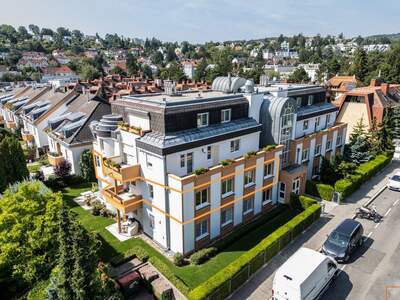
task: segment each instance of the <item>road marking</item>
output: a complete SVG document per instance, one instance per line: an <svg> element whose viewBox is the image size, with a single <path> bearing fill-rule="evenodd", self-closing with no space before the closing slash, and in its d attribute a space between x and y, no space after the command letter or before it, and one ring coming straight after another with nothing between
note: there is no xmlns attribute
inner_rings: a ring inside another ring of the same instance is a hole
<svg viewBox="0 0 400 300"><path fill-rule="evenodd" d="M371 236L373 232L371 231L367 236L369 239L370 237Z"/></svg>
<svg viewBox="0 0 400 300"><path fill-rule="evenodd" d="M374 228L376 229L381 223L377 223Z"/></svg>
<svg viewBox="0 0 400 300"><path fill-rule="evenodd" d="M384 217L386 217L390 212L392 208L389 208L387 212L385 213Z"/></svg>
<svg viewBox="0 0 400 300"><path fill-rule="evenodd" d="M393 204L393 206L397 205L400 200L399 198L398 200L396 200Z"/></svg>

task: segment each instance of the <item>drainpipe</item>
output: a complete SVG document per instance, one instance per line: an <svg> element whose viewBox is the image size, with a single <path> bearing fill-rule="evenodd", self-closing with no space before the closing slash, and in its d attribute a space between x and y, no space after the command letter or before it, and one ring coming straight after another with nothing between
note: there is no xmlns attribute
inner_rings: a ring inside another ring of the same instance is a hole
<svg viewBox="0 0 400 300"><path fill-rule="evenodd" d="M167 248L170 249L170 235L171 237L170 228L170 218L168 217L166 217L166 236ZM165 195L165 206L166 212L169 216L170 211L169 202L169 193L167 189L165 187L164 191ZM166 161L166 156L163 156L164 168L164 176L165 184L166 186L168 181Z"/></svg>

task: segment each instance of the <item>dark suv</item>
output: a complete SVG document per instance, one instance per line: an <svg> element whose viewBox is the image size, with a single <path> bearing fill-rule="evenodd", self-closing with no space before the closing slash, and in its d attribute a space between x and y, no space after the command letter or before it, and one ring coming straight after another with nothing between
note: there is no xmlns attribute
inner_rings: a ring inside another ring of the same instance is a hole
<svg viewBox="0 0 400 300"><path fill-rule="evenodd" d="M327 255L333 257L336 261L341 262L345 262L349 259L351 254L355 251L357 247L361 246L363 242L363 229L362 225L358 221L351 219L346 219L340 224L339 224L335 230L331 232L326 241L322 247L322 252Z"/></svg>

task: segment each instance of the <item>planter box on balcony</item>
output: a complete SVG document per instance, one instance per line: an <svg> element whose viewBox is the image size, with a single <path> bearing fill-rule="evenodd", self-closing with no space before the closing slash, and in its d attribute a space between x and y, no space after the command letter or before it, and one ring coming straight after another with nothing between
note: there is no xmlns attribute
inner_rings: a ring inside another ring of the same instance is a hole
<svg viewBox="0 0 400 300"><path fill-rule="evenodd" d="M50 165L55 166L56 166L61 163L64 159L62 155L60 154L57 156L56 156L52 154L48 153L47 156L48 156L48 160L50 164Z"/></svg>
<svg viewBox="0 0 400 300"><path fill-rule="evenodd" d="M27 142L32 142L34 138L33 135L28 132L22 132L21 135L22 135L22 139Z"/></svg>
<svg viewBox="0 0 400 300"><path fill-rule="evenodd" d="M105 175L107 175L116 180L120 182L123 182L132 181L136 178L140 176L140 166L139 164L133 165L124 165L118 168L113 166L109 165L104 161L103 163Z"/></svg>

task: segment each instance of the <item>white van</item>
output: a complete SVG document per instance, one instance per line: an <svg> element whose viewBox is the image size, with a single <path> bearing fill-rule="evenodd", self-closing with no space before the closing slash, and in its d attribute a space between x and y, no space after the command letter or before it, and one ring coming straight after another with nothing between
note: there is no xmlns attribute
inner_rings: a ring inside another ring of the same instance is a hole
<svg viewBox="0 0 400 300"><path fill-rule="evenodd" d="M300 248L297 252L290 257L276 272L273 283L272 299L277 300L310 300L319 299L339 272L335 261L329 257L316 251L306 248Z"/></svg>

